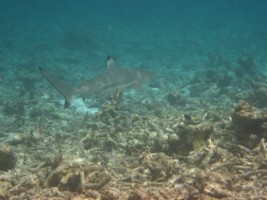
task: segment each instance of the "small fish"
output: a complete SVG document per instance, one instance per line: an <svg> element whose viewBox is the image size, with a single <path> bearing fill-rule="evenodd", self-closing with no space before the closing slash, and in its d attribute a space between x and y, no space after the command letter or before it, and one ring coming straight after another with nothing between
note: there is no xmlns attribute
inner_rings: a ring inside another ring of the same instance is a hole
<svg viewBox="0 0 267 200"><path fill-rule="evenodd" d="M113 92L117 89L132 88L139 90L143 84L149 83L155 76L154 72L133 68L128 68L118 67L114 61L112 57L108 56L106 66L107 69L104 73L100 74L89 80L82 80L79 86L80 87L76 87L64 82L64 81L58 79L42 68L39 69L43 77L63 96L64 96L65 100L64 109L71 105L73 98L78 95L85 99L93 95L104 94L108 93Z"/></svg>

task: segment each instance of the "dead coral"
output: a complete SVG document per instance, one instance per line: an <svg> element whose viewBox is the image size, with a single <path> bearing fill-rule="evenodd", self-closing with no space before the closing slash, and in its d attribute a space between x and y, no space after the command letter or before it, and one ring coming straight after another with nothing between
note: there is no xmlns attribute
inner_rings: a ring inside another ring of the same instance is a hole
<svg viewBox="0 0 267 200"><path fill-rule="evenodd" d="M169 135L168 144L169 144L168 153L176 153L180 155L188 155L190 151L197 150L204 146L206 143L209 137L213 132L213 126L209 123L201 123L196 125L190 124L193 123L192 119L185 119L184 122L183 122L178 125L173 125L172 128L174 134Z"/></svg>
<svg viewBox="0 0 267 200"><path fill-rule="evenodd" d="M181 130L182 128L183 134L191 135L191 141L193 145L194 150L198 150L199 149L205 145L209 137L213 132L213 128L212 124L208 123L203 123L196 125L192 125L190 124L186 126L187 125L180 125Z"/></svg>
<svg viewBox="0 0 267 200"><path fill-rule="evenodd" d="M240 101L238 105L236 106L234 111L232 115L233 123L233 125L236 131L236 135L240 142L246 146L250 147L254 147L259 141L266 133L266 129L264 125L267 121L267 112L257 112L255 108L254 108L246 102L244 101Z"/></svg>
<svg viewBox="0 0 267 200"><path fill-rule="evenodd" d="M131 127L131 116L127 113L120 110L120 107L122 99L122 91L118 90L116 90L110 102L105 104L101 106L101 111L97 113L94 119L97 123L98 129L100 125L102 128L106 128L108 133L112 133L124 131Z"/></svg>
<svg viewBox="0 0 267 200"><path fill-rule="evenodd" d="M251 150L243 146L239 145L237 151L243 156L237 157L225 149L218 148L214 145L211 145L208 150L211 153L208 153L204 160L206 164L204 170L196 170L191 171L191 174L186 174L191 170L185 170L183 179L179 178L177 184L181 180L189 182L193 180L194 187L198 189L198 197L203 196L207 198L221 199L252 198L258 198L260 199L266 196L265 186L266 184L267 170L265 170L266 164L266 153L267 151L265 139L262 139L255 149ZM203 153L200 152L207 149L204 149L198 152L192 152L188 159L190 160L198 157L202 157ZM214 159L215 154L219 155L215 160Z"/></svg>
<svg viewBox="0 0 267 200"><path fill-rule="evenodd" d="M172 174L175 169L174 167L176 163L167 156L166 154L162 153L154 153L146 154L146 153L141 156L141 160L140 160L149 171L149 179L152 181L161 182L170 178Z"/></svg>
<svg viewBox="0 0 267 200"><path fill-rule="evenodd" d="M103 167L99 166L85 166L67 166L61 165L51 172L44 184L47 187L57 187L61 190L68 190L74 192L81 192L85 190L91 189L98 190L102 188L111 181L111 176L106 172L105 171Z"/></svg>
<svg viewBox="0 0 267 200"><path fill-rule="evenodd" d="M209 173L201 172L200 172L196 174L195 184L194 182L194 184L201 194L204 194L217 199L229 197L233 196L231 191L232 189L232 184L231 177L228 177L219 173L213 172Z"/></svg>
<svg viewBox="0 0 267 200"><path fill-rule="evenodd" d="M43 167L47 167L49 166L53 168L51 169L53 169L59 166L63 159L63 155L61 151L58 152L54 155L51 156L47 158L45 162L40 166Z"/></svg>
<svg viewBox="0 0 267 200"><path fill-rule="evenodd" d="M13 150L12 151L12 146L8 145L1 145L0 148L0 170L5 171L7 171L11 169L15 169L14 168L16 164L16 160Z"/></svg>
<svg viewBox="0 0 267 200"><path fill-rule="evenodd" d="M187 158L188 159L188 163L191 163L199 167L200 168L204 168L204 169L211 165L218 162L223 158L233 157L232 156L232 154L231 154L226 150L219 147L215 145L214 144L211 139L208 139L207 144L197 151L192 151Z"/></svg>
<svg viewBox="0 0 267 200"><path fill-rule="evenodd" d="M8 194L7 196L8 190L10 190L12 187L12 183L11 185L10 181L5 181L1 180L0 183L0 199L3 200L1 199L5 200L8 199Z"/></svg>

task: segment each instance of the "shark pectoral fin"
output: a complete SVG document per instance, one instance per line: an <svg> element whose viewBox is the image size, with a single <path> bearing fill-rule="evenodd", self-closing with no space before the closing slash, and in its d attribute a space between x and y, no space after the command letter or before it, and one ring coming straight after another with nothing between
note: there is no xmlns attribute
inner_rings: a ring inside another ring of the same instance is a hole
<svg viewBox="0 0 267 200"><path fill-rule="evenodd" d="M71 104L67 101L65 101L64 106L64 108L68 108Z"/></svg>
<svg viewBox="0 0 267 200"><path fill-rule="evenodd" d="M73 98L75 94L75 92L71 92L71 91L67 94L65 95L67 96L63 95L65 97L64 108L67 108L72 104Z"/></svg>
<svg viewBox="0 0 267 200"><path fill-rule="evenodd" d="M64 96L65 100L64 108L66 108L71 104L74 94L75 96L77 92L77 88L74 87L56 78L49 73L44 69L43 68L39 68L40 71L43 77L57 90L60 94Z"/></svg>

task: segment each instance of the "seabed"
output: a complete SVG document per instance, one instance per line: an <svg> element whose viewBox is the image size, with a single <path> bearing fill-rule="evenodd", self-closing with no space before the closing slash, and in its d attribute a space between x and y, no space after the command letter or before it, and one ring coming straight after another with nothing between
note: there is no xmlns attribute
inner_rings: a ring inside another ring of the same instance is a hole
<svg viewBox="0 0 267 200"><path fill-rule="evenodd" d="M267 198L267 125L266 32L257 31L253 32L249 25L236 30L231 17L228 29L217 23L210 27L211 22L204 19L206 26L196 23L189 29L181 18L178 23L152 17L138 25L126 22L109 24L101 23L73 28L59 24L33 23L21 25L12 25L7 19L0 19L1 26L0 53L0 200L65 200L69 199L78 200L220 200L244 199L263 200ZM64 99L41 75L38 68L43 67L60 79L77 86L81 79L89 79L105 71L105 59L109 53L120 66L141 68L155 72L156 78L140 90L128 89L117 89L109 94L93 95L84 100L77 97L69 108L64 109Z"/></svg>

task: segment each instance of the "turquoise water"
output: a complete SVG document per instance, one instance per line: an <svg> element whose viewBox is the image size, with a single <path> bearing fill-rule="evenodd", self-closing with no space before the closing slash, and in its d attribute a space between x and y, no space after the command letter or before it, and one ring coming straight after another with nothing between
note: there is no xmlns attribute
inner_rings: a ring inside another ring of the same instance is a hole
<svg viewBox="0 0 267 200"><path fill-rule="evenodd" d="M221 164L236 159L236 171L227 168L222 172L223 176L234 175L241 189L249 181L263 181L240 173L249 168L258 169L257 160L262 160L260 150L251 152L237 145L242 145L249 149L254 148L262 140L261 146L267 145L261 138L266 139L266 127L257 127L267 121L262 113L267 107L267 19L267 0L123 0L0 0L0 154L4 145L9 145L13 147L17 165L12 162L12 168L7 179L0 174L0 180L7 180L15 189L28 174L39 180L37 184L32 183L27 190L40 187L45 188L58 187L60 191L82 192L87 198L92 196L67 181L70 186L48 183L54 172L54 163L44 162L50 154L60 153L64 158L57 163L61 168L79 165L86 173L97 168L88 170L83 167L94 164L101 168L96 174L112 175L112 182L110 188L118 186L119 196L126 193L130 184L135 184L145 188L153 181L162 183L162 189L170 190L177 196L192 191L188 186L196 188L195 179L198 170L205 173ZM64 109L64 97L70 87L66 87L66 83L80 89L79 85L81 80L102 80L97 84L91 84L87 87L94 87L91 95L83 95L79 90L68 108ZM232 118L235 107L235 113L243 109L249 122L253 117L260 121L249 128L237 113L235 122ZM117 75L107 73L107 56L112 57L121 69ZM242 195L239 189L226 186L227 190L231 190L233 196L241 199L252 191L248 189ZM246 162L256 162L241 169L238 158L241 154L242 159L255 158ZM113 77L110 86L97 87L109 79L106 74ZM254 191L264 194L261 185L267 184L257 182L258 186ZM11 187L3 192L8 198L17 192L8 191ZM47 70L48 75L42 78L39 68ZM143 79L150 79L152 72L155 79L143 84ZM46 175L40 175L35 171L47 169ZM119 82L121 76L130 76L123 83ZM112 193L98 190L99 194L106 195ZM64 81L63 92L61 85L56 81ZM13 170L18 171L15 182ZM180 170L186 177L179 178ZM150 198L152 194L148 192L145 197ZM236 105L241 101L247 101L241 103L237 109ZM45 192L38 190L42 195L46 196ZM115 88L123 88L121 93ZM127 74L129 68L134 70ZM224 180L217 184L228 182Z"/></svg>
<svg viewBox="0 0 267 200"><path fill-rule="evenodd" d="M37 80L31 86L38 87L41 83L38 79L38 67L49 69L63 80L70 81L74 84L78 84L81 78L90 79L105 69L105 60L107 55L112 55L117 62L124 66L145 68L154 70L161 74L177 75L180 80L177 90L181 90L184 94L190 97L190 93L185 87L192 83L202 70L210 69L215 70L214 78L209 77L210 81L219 85L235 86L241 90L240 81L236 78L243 78L242 74L249 75L251 71L265 74L266 62L266 45L267 39L265 1L207 1L182 0L170 1L93 1L69 1L1 1L0 21L1 25L0 57L1 63L2 79L20 84L22 83L18 74L29 73ZM253 66L239 70L238 60L240 56L251 57L253 61ZM217 83L218 76L222 76L226 83ZM176 80L171 80L169 84L177 85ZM11 95L18 95L19 91L14 91ZM25 92L29 90L26 85ZM170 79L165 77L166 82Z"/></svg>
<svg viewBox="0 0 267 200"><path fill-rule="evenodd" d="M181 69L181 63L188 63L198 60L198 68L202 67L209 54L218 54L228 60L235 59L240 53L248 53L263 57L266 46L266 1L232 1L228 0L222 1L217 0L213 1L204 0L198 1L191 0L157 1L115 1L72 1L6 1L2 0L0 9L1 29L1 65L12 58L19 58L16 62L28 62L32 60L41 65L65 65L69 67L81 69L96 66L95 62L102 54L111 54L120 58L121 62L130 63L135 66L142 64L147 67L166 69ZM77 60L79 65L71 62ZM61 58L65 53L66 60Z"/></svg>

